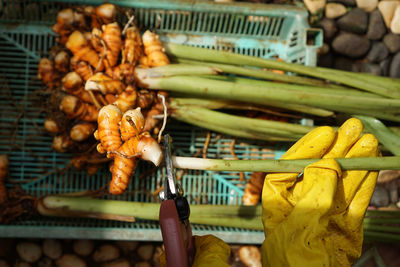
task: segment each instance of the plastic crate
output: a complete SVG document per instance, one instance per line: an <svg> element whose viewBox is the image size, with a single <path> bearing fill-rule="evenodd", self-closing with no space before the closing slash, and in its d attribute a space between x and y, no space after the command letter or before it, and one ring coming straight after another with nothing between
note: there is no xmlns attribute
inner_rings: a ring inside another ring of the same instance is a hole
<svg viewBox="0 0 400 267"><path fill-rule="evenodd" d="M43 86L36 78L38 62L54 44L55 36L49 26L54 24L57 12L67 5L76 4L98 5L104 1L40 1L0 0L0 106L0 153L10 155L10 179L19 182L26 193L37 196L97 189L109 183L111 175L106 168L89 178L86 173L70 169L61 175L57 170L66 166L70 158L70 154L60 154L51 150L52 137L43 132L44 113L37 104L38 98L35 92ZM127 1L113 1L120 6L134 8L139 24L148 29L153 29L159 23L158 32L162 39L172 42L233 51L238 53L268 58L279 57L287 61L310 65L315 65L316 50L321 44L322 34L317 30L308 29L307 12L299 7L237 3L228 5L204 1ZM161 240L161 233L157 222L145 221L130 223L90 219L41 218L36 220L20 221L13 224L0 226L0 237L34 237L147 240ZM219 204L240 205L245 183L239 179L238 173L203 171L193 171L185 172L181 182L190 204ZM139 177L153 168L150 164L141 163L126 193L121 196L108 196L109 198L133 201L158 201L158 197L152 194L163 178L163 169L159 169L143 178ZM174 122L167 129L174 139L175 155L192 156L202 151L207 134L205 130ZM261 232L234 228L193 225L194 234L212 233L230 243L261 243L265 235ZM284 150L275 144L238 139L233 149L239 159L279 158ZM232 139L212 132L207 154L208 158L232 158L231 149ZM244 173L246 180L251 173Z"/></svg>

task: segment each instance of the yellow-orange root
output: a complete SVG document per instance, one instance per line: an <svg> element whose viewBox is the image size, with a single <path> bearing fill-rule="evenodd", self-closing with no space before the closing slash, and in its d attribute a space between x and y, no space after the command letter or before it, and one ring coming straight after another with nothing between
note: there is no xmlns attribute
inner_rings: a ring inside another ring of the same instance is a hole
<svg viewBox="0 0 400 267"><path fill-rule="evenodd" d="M125 84L119 80L115 80L108 76L100 72L99 72L94 75L86 82L85 86L85 90L88 91L90 90L99 91L103 94L118 94L122 93L125 88Z"/></svg>
<svg viewBox="0 0 400 267"><path fill-rule="evenodd" d="M147 57L148 61L148 65L152 67L156 67L166 65L170 63L170 62L167 56L164 52L164 50L162 46L162 44L159 39L159 36L147 30L143 35L142 38L144 49L144 51Z"/></svg>
<svg viewBox="0 0 400 267"><path fill-rule="evenodd" d="M124 63L128 63L134 65L138 62L143 53L141 36L140 35L138 28L134 26L135 27L129 27L126 31L126 35L123 46L122 58L122 62Z"/></svg>
<svg viewBox="0 0 400 267"><path fill-rule="evenodd" d="M117 105L122 112L125 112L134 107L135 107L137 97L137 93L135 89L131 86L129 86L120 94L119 94L114 104Z"/></svg>
<svg viewBox="0 0 400 267"><path fill-rule="evenodd" d="M95 50L94 50L90 47L88 42L83 34L79 31L74 31L69 37L66 46L74 55L74 58L78 61L82 60L87 62L94 68L99 71L103 70L104 66Z"/></svg>
<svg viewBox="0 0 400 267"><path fill-rule="evenodd" d="M82 122L73 126L70 131L70 136L73 141L81 142L89 138L94 132L96 128L96 126L94 123Z"/></svg>
<svg viewBox="0 0 400 267"><path fill-rule="evenodd" d="M103 150L97 152L104 153L104 150L109 152L118 150L121 146L122 142L119 130L119 124L122 118L122 114L118 107L114 105L107 105L102 108L99 113L98 120L98 130L96 131L95 138L101 141L101 146ZM114 156L110 154L111 157Z"/></svg>
<svg viewBox="0 0 400 267"><path fill-rule="evenodd" d="M247 183L244 192L242 199L244 205L250 205L248 206L256 205L258 204L261 197L262 190L266 174L262 172L253 172L253 173Z"/></svg>
<svg viewBox="0 0 400 267"><path fill-rule="evenodd" d="M122 118L120 126L121 137L123 141L127 141L129 139L133 137L135 137L139 138L140 133L142 133L144 124L144 118L139 107L135 109L129 110L125 112Z"/></svg>
<svg viewBox="0 0 400 267"><path fill-rule="evenodd" d="M67 116L68 118L73 119L91 122L97 121L98 113L99 113L96 108L96 107L90 104L82 102L79 98L76 97L71 95L66 95L68 96L64 96L61 102L60 106L60 110L64 112Z"/></svg>
<svg viewBox="0 0 400 267"><path fill-rule="evenodd" d="M107 48L106 54L106 58L108 62L108 67L113 67L117 64L122 44L121 34L121 30L117 23L116 22L105 25L103 25L103 31L102 38Z"/></svg>

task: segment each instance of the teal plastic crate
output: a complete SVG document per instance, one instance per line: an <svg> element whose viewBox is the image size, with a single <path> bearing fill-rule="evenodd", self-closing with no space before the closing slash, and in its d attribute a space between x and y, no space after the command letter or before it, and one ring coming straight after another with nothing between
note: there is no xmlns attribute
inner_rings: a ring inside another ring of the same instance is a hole
<svg viewBox="0 0 400 267"><path fill-rule="evenodd" d="M109 183L111 175L106 167L90 178L86 173L71 169L61 174L57 171L68 164L71 155L57 153L51 150L52 137L44 132L43 123L45 114L38 104L39 99L36 93L43 85L36 77L38 60L46 55L55 42L55 35L49 27L54 24L57 12L66 6L75 4L98 5L104 1L36 1L0 0L0 106L0 153L10 155L10 180L21 183L22 188L30 195L39 196L97 189ZM316 50L321 44L321 35L319 31L308 28L306 11L299 7L239 3L231 4L219 4L208 1L132 1L113 1L121 7L134 8L139 24L146 29L153 29L159 23L157 31L163 40L177 43L232 51L238 53L268 58L279 57L287 61L310 65L315 65ZM161 240L161 234L157 222L143 221L132 223L87 219L42 218L36 220L20 221L10 225L0 226L0 237L34 237L151 240ZM191 204L217 204L240 205L245 183L239 179L239 173L200 171L186 171L181 181ZM154 167L141 162L126 193L121 196L108 196L108 198L135 201L159 201L152 193L163 180L163 168L142 177ZM172 135L176 154L182 156L201 155L207 132L201 129L174 122L168 125L167 131ZM261 243L264 237L262 232L234 228L193 225L194 234L214 234L231 243ZM284 150L275 144L238 139L233 149L239 159L279 158ZM232 158L231 151L232 138L211 132L211 141L207 151L207 158ZM245 180L251 173L244 173Z"/></svg>

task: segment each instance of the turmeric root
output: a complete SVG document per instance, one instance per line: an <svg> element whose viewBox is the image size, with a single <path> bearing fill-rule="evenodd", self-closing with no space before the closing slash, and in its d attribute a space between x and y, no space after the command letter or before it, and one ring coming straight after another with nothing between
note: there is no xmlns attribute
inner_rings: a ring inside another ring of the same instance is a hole
<svg viewBox="0 0 400 267"><path fill-rule="evenodd" d="M8 198L7 190L4 181L8 174L9 162L7 155L0 155L0 204L4 203Z"/></svg>
<svg viewBox="0 0 400 267"><path fill-rule="evenodd" d="M114 155L114 163L110 169L112 173L112 179L109 186L109 193L115 195L119 195L124 193L127 188L134 173L139 159L133 158L128 158L121 155ZM127 151L128 145L124 146L124 144L118 151L124 154L130 152Z"/></svg>
<svg viewBox="0 0 400 267"><path fill-rule="evenodd" d="M105 3L95 8L94 12L97 17L102 23L107 24L114 22L116 18L117 10L115 5L109 3Z"/></svg>
<svg viewBox="0 0 400 267"><path fill-rule="evenodd" d="M104 49L105 47L103 46L101 36L102 38L102 32L101 30L97 28L93 28L92 31L91 35L90 42L92 46L96 51L102 55L105 53Z"/></svg>
<svg viewBox="0 0 400 267"><path fill-rule="evenodd" d="M76 73L78 73L81 78L85 81L87 81L92 75L93 77L93 71L88 63L84 61L80 61L73 65L73 67Z"/></svg>
<svg viewBox="0 0 400 267"><path fill-rule="evenodd" d="M106 102L109 104L113 104L117 99L117 97L115 95L111 94L106 94L105 97Z"/></svg>
<svg viewBox="0 0 400 267"><path fill-rule="evenodd" d="M153 91L145 90L141 90L138 92L137 99L137 103L136 101L137 106L143 109L145 109L151 106L153 103L156 97L156 93Z"/></svg>
<svg viewBox="0 0 400 267"><path fill-rule="evenodd" d="M102 71L104 68L103 62L100 59L98 55L95 50L94 50L90 47L88 42L83 34L79 31L74 31L69 37L66 46L74 55L75 59L78 61L82 60L87 62L94 68L99 71Z"/></svg>
<svg viewBox="0 0 400 267"><path fill-rule="evenodd" d="M147 30L143 35L142 37L145 55L147 56L148 60L148 65L152 67L156 67L166 65L170 63L170 62L163 49L162 44L159 39L159 36Z"/></svg>
<svg viewBox="0 0 400 267"><path fill-rule="evenodd" d="M59 75L55 69L54 66L53 62L51 61L47 58L41 58L39 62L38 69L38 73L37 77L42 80L43 83L51 89L59 85L58 81Z"/></svg>
<svg viewBox="0 0 400 267"><path fill-rule="evenodd" d="M162 153L161 149L156 141L147 133L142 133L139 138L132 138L125 142L117 151L114 157L114 163L111 169L112 175L112 180L110 184L109 191L112 194L122 194L126 190L133 175L137 164L137 160L135 156L144 160L151 161L157 166L161 163L162 157Z"/></svg>
<svg viewBox="0 0 400 267"><path fill-rule="evenodd" d="M97 109L93 105L86 103L83 102L76 97L71 95L67 95L63 97L63 98L60 105L60 110L64 112L67 116L68 118L73 119L86 121L91 122L97 121L98 113Z"/></svg>
<svg viewBox="0 0 400 267"><path fill-rule="evenodd" d="M98 129L95 133L95 138L101 142L100 146L98 146L98 152L101 153L118 150L121 146L122 142L119 130L119 124L122 118L122 114L118 107L114 105L107 105L102 108L99 113L98 120Z"/></svg>
<svg viewBox="0 0 400 267"><path fill-rule="evenodd" d="M76 29L83 29L86 27L86 23L85 19L84 14L81 13L73 10L71 8L67 8L60 11L57 15L57 17L56 24L52 26L52 30L60 35L60 40L58 41L62 44L66 43L71 32Z"/></svg>
<svg viewBox="0 0 400 267"><path fill-rule="evenodd" d="M55 67L57 70L58 71L64 73L68 72L69 68L70 61L70 57L68 53L65 51L60 51L59 54L58 52L54 58Z"/></svg>
<svg viewBox="0 0 400 267"><path fill-rule="evenodd" d="M77 97L81 100L88 103L93 104L93 100L88 92L84 90L83 86L83 82L80 76L75 72L71 72L64 76L62 80L62 89L67 92Z"/></svg>
<svg viewBox="0 0 400 267"><path fill-rule="evenodd" d="M47 132L54 134L60 133L61 132L61 128L60 127L55 120L54 120L50 118L46 118L44 122L44 127Z"/></svg>
<svg viewBox="0 0 400 267"><path fill-rule="evenodd" d="M125 141L135 136L139 138L139 134L143 131L144 122L144 118L139 107L135 109L129 110L124 113L120 124L120 131L122 140Z"/></svg>
<svg viewBox="0 0 400 267"><path fill-rule="evenodd" d="M163 113L157 109L154 108L154 107L148 111L146 115L145 124L143 130L146 131L150 132L151 131L161 122L159 119L153 118L153 116L158 115Z"/></svg>
<svg viewBox="0 0 400 267"><path fill-rule="evenodd" d="M244 205L249 205L249 206L253 205L257 205L261 197L262 190L266 174L262 172L254 172L251 176L246 185L243 196L242 200Z"/></svg>
<svg viewBox="0 0 400 267"><path fill-rule="evenodd" d="M112 78L116 80L125 81L126 84L133 84L135 77L135 71L134 73L135 68L134 65L129 64L127 63L123 63L113 68L112 73Z"/></svg>
<svg viewBox="0 0 400 267"><path fill-rule="evenodd" d="M72 140L79 142L83 141L89 138L94 132L96 128L96 125L92 123L84 122L80 123L79 123L73 126L70 131L70 136Z"/></svg>
<svg viewBox="0 0 400 267"><path fill-rule="evenodd" d="M61 135L55 136L53 140L52 147L55 151L62 153L68 152L69 151L73 148L75 144L68 134L63 134Z"/></svg>
<svg viewBox="0 0 400 267"><path fill-rule="evenodd" d="M137 93L135 89L131 86L129 86L120 94L119 94L114 104L117 105L122 112L126 112L127 110L131 109L135 106L137 97Z"/></svg>
<svg viewBox="0 0 400 267"><path fill-rule="evenodd" d="M106 58L108 62L108 67L114 67L117 63L121 49L122 43L121 34L121 30L117 23L115 22L103 26L102 30L103 30L102 38L107 48L106 54Z"/></svg>
<svg viewBox="0 0 400 267"><path fill-rule="evenodd" d="M134 26L135 27L131 27L127 28L126 32L126 36L124 42L122 52L122 63L127 63L131 64L135 66L139 59L143 53L141 36L140 35L138 28Z"/></svg>
<svg viewBox="0 0 400 267"><path fill-rule="evenodd" d="M99 72L94 75L88 80L87 81L85 85L85 89L86 91L91 90L99 91L103 94L118 94L122 93L125 88L125 84L118 80L115 80L104 74L100 72Z"/></svg>

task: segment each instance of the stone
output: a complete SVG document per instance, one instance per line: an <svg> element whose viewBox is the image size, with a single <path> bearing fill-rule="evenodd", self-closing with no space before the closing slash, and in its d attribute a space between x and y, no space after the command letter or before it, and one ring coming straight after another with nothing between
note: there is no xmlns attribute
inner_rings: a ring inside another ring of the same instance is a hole
<svg viewBox="0 0 400 267"><path fill-rule="evenodd" d="M360 66L360 72L367 73L379 76L381 75L381 69L379 65L378 64L374 64L366 62L362 62Z"/></svg>
<svg viewBox="0 0 400 267"><path fill-rule="evenodd" d="M359 8L355 8L337 20L337 26L341 29L347 31L356 33L360 34L365 33L368 27L368 14L363 10Z"/></svg>
<svg viewBox="0 0 400 267"><path fill-rule="evenodd" d="M379 63L381 70L381 75L384 76L389 76L390 66L391 61L391 57L389 57Z"/></svg>
<svg viewBox="0 0 400 267"><path fill-rule="evenodd" d="M385 0L387 1L382 1L378 3L378 8L382 15L386 26L388 28L390 28L391 22L393 18L395 11L397 7L400 3L400 1L395 1Z"/></svg>
<svg viewBox="0 0 400 267"><path fill-rule="evenodd" d="M383 43L386 45L389 50L390 53L398 53L396 52L400 51L400 36L392 33L389 33L385 35L383 39Z"/></svg>
<svg viewBox="0 0 400 267"><path fill-rule="evenodd" d="M90 255L93 251L94 249L94 245L93 241L89 240L87 240L81 239L83 240L78 240L74 241L73 246L73 251L77 254L81 256L86 256Z"/></svg>
<svg viewBox="0 0 400 267"><path fill-rule="evenodd" d="M390 202L393 203L397 203L399 200L399 190L397 182L399 181L395 180L391 182L387 185L387 188L389 192Z"/></svg>
<svg viewBox="0 0 400 267"><path fill-rule="evenodd" d="M357 35L352 33L341 33L333 40L332 45L333 49L337 52L343 55L345 55L351 58L357 58L361 57L366 54L370 47L370 42L366 37Z"/></svg>
<svg viewBox="0 0 400 267"><path fill-rule="evenodd" d="M376 63L380 62L386 58L389 54L389 51L387 47L381 42L374 42L371 47L367 55L367 58L369 62Z"/></svg>
<svg viewBox="0 0 400 267"><path fill-rule="evenodd" d="M328 3L333 2L337 3L341 3L345 5L346 6L356 6L356 0L327 0Z"/></svg>
<svg viewBox="0 0 400 267"><path fill-rule="evenodd" d="M394 180L398 180L399 177L400 179L400 170L380 170L378 176L377 180L377 184L386 184L391 182Z"/></svg>
<svg viewBox="0 0 400 267"><path fill-rule="evenodd" d="M334 19L344 15L347 11L346 7L342 4L338 3L327 3L325 7L325 16L330 19Z"/></svg>
<svg viewBox="0 0 400 267"><path fill-rule="evenodd" d="M376 186L370 202L371 205L377 207L385 207L389 205L389 195L388 191L384 188L379 186Z"/></svg>
<svg viewBox="0 0 400 267"><path fill-rule="evenodd" d="M326 54L330 52L330 48L329 44L325 43L323 43L323 44L318 50L318 55L322 55Z"/></svg>
<svg viewBox="0 0 400 267"><path fill-rule="evenodd" d="M399 52L393 56L392 60L390 65L389 76L393 78L400 78L400 52Z"/></svg>
<svg viewBox="0 0 400 267"><path fill-rule="evenodd" d="M324 17L324 18L319 21L318 26L322 28L324 33L325 39L331 39L336 33L338 29L337 29L335 20Z"/></svg>
<svg viewBox="0 0 400 267"><path fill-rule="evenodd" d="M367 12L371 12L376 8L378 4L378 0L356 0L357 7L366 11Z"/></svg>
<svg viewBox="0 0 400 267"><path fill-rule="evenodd" d="M394 13L394 15L391 22L390 28L392 32L392 33L396 34L400 34L400 5L398 5Z"/></svg>
<svg viewBox="0 0 400 267"><path fill-rule="evenodd" d="M304 4L311 14L315 14L317 13L324 8L326 4L326 0L304 0Z"/></svg>
<svg viewBox="0 0 400 267"><path fill-rule="evenodd" d="M374 11L370 13L369 19L369 23L367 33L367 38L371 40L380 40L385 34L387 29L384 22L383 18L379 10L374 10Z"/></svg>
<svg viewBox="0 0 400 267"><path fill-rule="evenodd" d="M96 249L92 256L93 260L96 262L105 262L114 260L120 257L120 253L119 249L115 246L110 244L105 244Z"/></svg>

